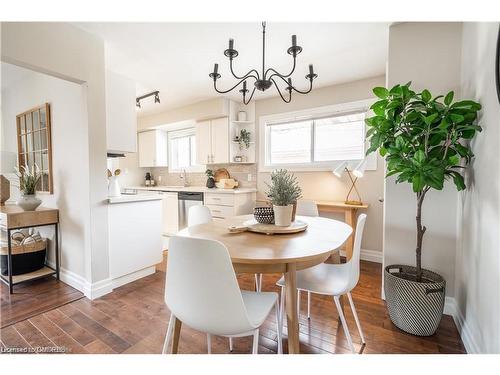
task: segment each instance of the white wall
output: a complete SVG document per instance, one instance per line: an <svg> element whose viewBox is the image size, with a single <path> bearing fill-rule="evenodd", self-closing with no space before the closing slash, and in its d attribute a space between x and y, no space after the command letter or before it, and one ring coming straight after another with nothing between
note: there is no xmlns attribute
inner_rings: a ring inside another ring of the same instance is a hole
<svg viewBox="0 0 500 375"><path fill-rule="evenodd" d="M483 129L471 143L475 158L466 176L467 190L460 195L458 210L458 232L456 265L455 296L462 321L462 335L470 352L491 353L500 353L500 347L500 178L500 105L498 101L494 83L494 65L496 41L499 25L495 23L465 23L463 30L462 59L462 97L481 102L482 107L479 122Z"/></svg>
<svg viewBox="0 0 500 375"><path fill-rule="evenodd" d="M403 23L390 26L389 36L389 49L387 79L388 88L399 83L413 82L412 88L417 91L427 88L433 95L444 94L453 89L456 97L460 97L461 23ZM422 264L425 268L436 271L444 277L447 283L446 294L453 297L454 291L456 239L457 232L456 223L458 193L452 183L446 183L443 191L428 191L422 209L422 220L427 229L424 237L422 255ZM395 178L388 178L385 185L384 265L400 263L415 265L416 229L416 198L409 184L395 184Z"/></svg>
<svg viewBox="0 0 500 375"><path fill-rule="evenodd" d="M380 76L352 82L315 89L307 95L295 95L290 103L284 103L280 97L260 100L256 101L256 123L258 126L260 117L275 114L297 111L305 109L350 102L373 98L372 88L385 85L385 76ZM370 204L366 212L368 216L362 243L362 248L382 252L382 240L383 204L378 200L383 197L384 171L382 161L379 157L377 170L365 172L365 176L358 180L357 186L364 202ZM303 191L304 199L344 201L349 187L348 175L344 175L340 180L330 171L319 171L315 172L294 172ZM259 193L258 198L265 198L266 185L270 180L270 173L258 172L257 185ZM343 220L342 215L332 215L332 217Z"/></svg>
<svg viewBox="0 0 500 375"><path fill-rule="evenodd" d="M89 234L86 236L90 246L85 253L85 280L92 284L107 279L109 275L108 241L107 234L107 206L105 202L107 195L106 160L106 134L104 56L104 45L101 39L67 23L5 22L1 24L1 61L13 64L81 84L85 87L86 113L88 128L85 142L88 142L88 158L81 163L89 168L89 180L80 180L88 189L86 194L89 198L90 222ZM76 165L77 170L82 166Z"/></svg>
<svg viewBox="0 0 500 375"><path fill-rule="evenodd" d="M61 259L61 267L83 277L85 273L85 252L89 245L87 240L90 227L90 219L88 185L80 183L89 179L86 109L82 86L74 83L20 68L13 69L26 71L22 79L2 90L2 150L17 155L16 115L46 102L50 103L51 117L54 194L39 194L44 206L60 209L60 234L62 246ZM15 201L19 195L16 178L11 185L11 200ZM2 76L6 77L5 63L2 63ZM47 232L53 240L53 229ZM13 73L11 68L8 73Z"/></svg>

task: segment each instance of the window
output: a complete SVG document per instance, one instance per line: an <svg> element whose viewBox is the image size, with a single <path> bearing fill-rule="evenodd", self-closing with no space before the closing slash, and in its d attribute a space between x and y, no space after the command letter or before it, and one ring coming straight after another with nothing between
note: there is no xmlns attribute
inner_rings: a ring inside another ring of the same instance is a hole
<svg viewBox="0 0 500 375"><path fill-rule="evenodd" d="M358 111L327 116L322 116L305 120L293 120L269 122L265 124L266 130L266 165L274 167L282 165L325 165L335 161L352 160L359 160L364 158L365 148L365 112Z"/></svg>
<svg viewBox="0 0 500 375"><path fill-rule="evenodd" d="M196 151L195 132L194 128L186 129L168 132L168 139L169 143L168 147L169 153L169 169L175 171L196 169Z"/></svg>

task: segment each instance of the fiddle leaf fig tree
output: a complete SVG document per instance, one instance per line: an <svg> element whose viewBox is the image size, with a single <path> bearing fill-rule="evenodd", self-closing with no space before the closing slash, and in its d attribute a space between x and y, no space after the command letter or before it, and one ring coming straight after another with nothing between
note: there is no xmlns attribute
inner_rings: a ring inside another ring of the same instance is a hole
<svg viewBox="0 0 500 375"><path fill-rule="evenodd" d="M453 101L455 92L451 91L445 96L434 96L427 90L417 93L411 90L411 82L404 85L397 85L389 90L383 87L374 87L373 92L379 99L371 107L375 115L365 120L368 127L367 135L370 145L367 154L378 150L381 156L386 158L387 176L395 175L397 183L407 182L412 185L417 200L416 217L417 236L416 241L416 281L422 281L422 271L421 260L422 242L426 227L422 225L421 215L423 201L429 189L442 190L446 180L452 180L458 191L466 189L463 176L460 172L471 161L473 154L468 141L483 129L476 123L481 104L471 100Z"/></svg>

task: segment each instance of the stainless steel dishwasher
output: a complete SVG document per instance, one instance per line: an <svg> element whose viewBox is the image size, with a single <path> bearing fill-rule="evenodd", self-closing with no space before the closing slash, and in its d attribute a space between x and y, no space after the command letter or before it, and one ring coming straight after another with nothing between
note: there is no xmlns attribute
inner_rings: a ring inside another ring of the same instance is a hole
<svg viewBox="0 0 500 375"><path fill-rule="evenodd" d="M188 219L189 208L196 205L203 205L203 193L199 192L178 192L178 202L179 224L179 231L187 227Z"/></svg>

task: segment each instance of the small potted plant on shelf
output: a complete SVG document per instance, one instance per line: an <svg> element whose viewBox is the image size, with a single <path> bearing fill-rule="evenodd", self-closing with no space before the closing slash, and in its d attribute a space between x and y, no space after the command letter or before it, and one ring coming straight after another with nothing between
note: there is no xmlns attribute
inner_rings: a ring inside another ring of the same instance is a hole
<svg viewBox="0 0 500 375"><path fill-rule="evenodd" d="M422 268L421 258L423 238L427 229L422 223L422 210L425 197L431 189L439 191L443 189L445 181L452 181L459 192L467 187L460 171L468 165L473 157L469 142L481 128L476 121L481 105L471 100L453 101L453 90L445 96L432 97L428 89L418 93L411 90L410 83L396 86L389 90L380 86L373 89L374 94L380 99L371 106L375 115L366 119L370 144L367 154L377 150L386 159L387 177L394 175L397 183L410 183L416 198L416 265L388 265L384 271L384 290L388 309L391 320L399 328L414 335L427 336L431 335L436 331L442 316L445 298L445 280L441 275Z"/></svg>
<svg viewBox="0 0 500 375"><path fill-rule="evenodd" d="M214 188L215 186L215 181L214 174L213 170L209 169L208 168L205 172L205 173L207 177L206 187L209 188Z"/></svg>
<svg viewBox="0 0 500 375"><path fill-rule="evenodd" d="M15 168L17 177L19 178L19 187L21 195L17 201L17 205L21 207L25 211L34 211L40 205L42 201L36 196L36 189L39 182L41 178L41 173L37 165L35 164L30 168L26 165Z"/></svg>
<svg viewBox="0 0 500 375"><path fill-rule="evenodd" d="M294 205L302 196L302 191L297 181L296 177L285 169L282 169L271 172L271 184L267 184L268 188L267 195L273 205L274 217L275 225L280 226L289 226L292 221L292 214Z"/></svg>
<svg viewBox="0 0 500 375"><path fill-rule="evenodd" d="M238 143L239 147L240 150L247 149L250 147L250 138L251 132L246 129L241 129L239 135L234 138L234 141Z"/></svg>

